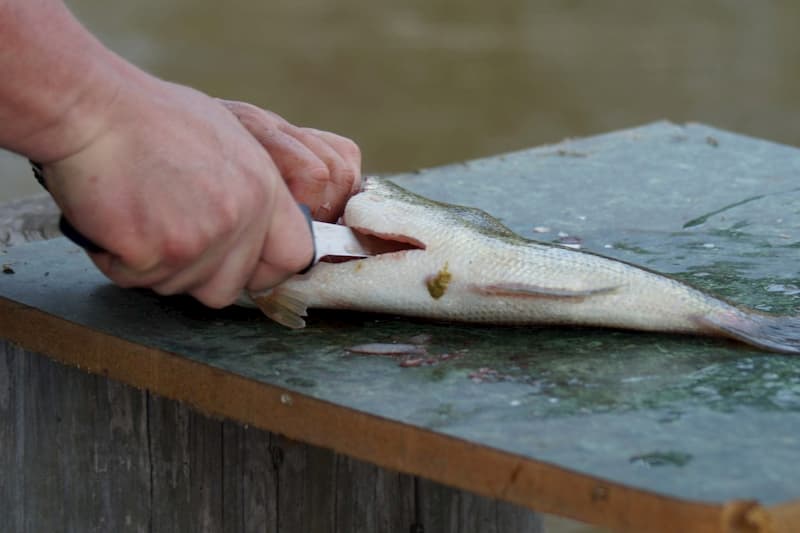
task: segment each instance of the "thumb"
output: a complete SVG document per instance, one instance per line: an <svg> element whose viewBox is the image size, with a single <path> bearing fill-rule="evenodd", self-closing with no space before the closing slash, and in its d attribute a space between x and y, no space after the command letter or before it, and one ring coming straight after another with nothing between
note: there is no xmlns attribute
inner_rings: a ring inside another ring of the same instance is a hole
<svg viewBox="0 0 800 533"><path fill-rule="evenodd" d="M247 289L253 291L263 290L277 285L310 265L314 255L314 247L312 235L308 220L285 186L281 184L276 190L275 207L271 211L271 220L265 237L260 260L247 285Z"/></svg>

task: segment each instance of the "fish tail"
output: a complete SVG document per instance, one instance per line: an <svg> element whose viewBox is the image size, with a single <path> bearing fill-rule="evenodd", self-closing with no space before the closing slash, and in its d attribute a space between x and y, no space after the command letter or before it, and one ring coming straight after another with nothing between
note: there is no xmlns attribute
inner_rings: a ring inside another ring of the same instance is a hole
<svg viewBox="0 0 800 533"><path fill-rule="evenodd" d="M257 295L251 295L253 301L264 314L271 319L280 324L293 329L300 329L305 327L306 323L302 317L307 316L307 304L302 294L288 289L276 288Z"/></svg>
<svg viewBox="0 0 800 533"><path fill-rule="evenodd" d="M717 311L697 319L702 328L710 333L735 339L759 348L775 352L787 354L800 354L800 316L776 316L735 308L731 308L723 311Z"/></svg>

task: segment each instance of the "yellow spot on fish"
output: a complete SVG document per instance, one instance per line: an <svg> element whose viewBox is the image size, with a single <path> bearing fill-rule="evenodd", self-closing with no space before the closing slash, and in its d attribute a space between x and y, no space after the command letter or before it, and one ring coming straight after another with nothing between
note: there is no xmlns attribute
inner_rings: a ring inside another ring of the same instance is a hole
<svg viewBox="0 0 800 533"><path fill-rule="evenodd" d="M355 272L359 272L362 268L363 266L363 262L361 261L355 261L355 266L354 270Z"/></svg>
<svg viewBox="0 0 800 533"><path fill-rule="evenodd" d="M445 293L450 282L451 282L452 276L448 269L448 263L445 263L441 270L434 276L430 276L426 279L426 283L429 293L433 299L440 299Z"/></svg>

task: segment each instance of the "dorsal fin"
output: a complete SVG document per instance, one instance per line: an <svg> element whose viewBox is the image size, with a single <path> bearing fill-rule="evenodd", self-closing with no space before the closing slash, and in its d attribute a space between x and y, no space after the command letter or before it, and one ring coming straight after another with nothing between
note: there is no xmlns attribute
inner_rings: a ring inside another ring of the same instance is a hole
<svg viewBox="0 0 800 533"><path fill-rule="evenodd" d="M479 230L485 234L507 237L516 235L498 220L481 209L456 205L447 205L448 212L457 217L463 222Z"/></svg>

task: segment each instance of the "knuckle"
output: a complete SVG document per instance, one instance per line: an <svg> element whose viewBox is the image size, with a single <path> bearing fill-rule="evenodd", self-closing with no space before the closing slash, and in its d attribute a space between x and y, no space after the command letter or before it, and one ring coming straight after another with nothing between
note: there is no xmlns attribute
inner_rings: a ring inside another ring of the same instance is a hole
<svg viewBox="0 0 800 533"><path fill-rule="evenodd" d="M234 303L239 295L239 291L227 291L217 290L213 288L204 286L190 292L189 294L206 306L215 309L220 309L228 306Z"/></svg>
<svg viewBox="0 0 800 533"><path fill-rule="evenodd" d="M191 261L203 253L205 246L205 239L198 235L191 232L176 232L174 231L167 234L161 244L161 253L162 261L168 265L182 265Z"/></svg>
<svg viewBox="0 0 800 533"><path fill-rule="evenodd" d="M304 180L316 186L323 186L331 180L330 172L327 166L316 164L312 164L307 168L303 174Z"/></svg>
<svg viewBox="0 0 800 533"><path fill-rule="evenodd" d="M276 133L285 125L286 121L281 117L273 112L261 108L249 103L238 101L227 101L223 100L222 103L230 112L234 114L241 123L247 127L259 127L266 133Z"/></svg>
<svg viewBox="0 0 800 533"><path fill-rule="evenodd" d="M350 167L345 167L340 169L338 174L341 181L344 186L349 189L349 188L356 179L356 174L354 169Z"/></svg>
<svg viewBox="0 0 800 533"><path fill-rule="evenodd" d="M342 138L342 150L345 156L352 159L360 161L361 157L361 150L358 144L352 140L348 138Z"/></svg>
<svg viewBox="0 0 800 533"><path fill-rule="evenodd" d="M142 239L122 238L113 245L113 253L117 259L109 262L109 277L116 283L124 287L136 286L137 281L133 276L138 273L144 273L156 267L160 262L160 255L153 246ZM120 272L119 265L124 266L124 274Z"/></svg>
<svg viewBox="0 0 800 533"><path fill-rule="evenodd" d="M150 288L158 294L164 296L168 296L176 294L180 291L177 288L166 285L157 285Z"/></svg>
<svg viewBox="0 0 800 533"><path fill-rule="evenodd" d="M338 198L350 192L357 180L356 172L351 168L346 167L344 168L340 168L337 173L330 189L331 193L335 195Z"/></svg>
<svg viewBox="0 0 800 533"><path fill-rule="evenodd" d="M223 98L215 98L216 101L225 107L233 111L235 109L243 103L236 100L231 100Z"/></svg>
<svg viewBox="0 0 800 533"><path fill-rule="evenodd" d="M244 102L231 100L227 100L219 99L219 101L230 111L238 117L245 116L249 116L254 113L255 107L250 104Z"/></svg>
<svg viewBox="0 0 800 533"><path fill-rule="evenodd" d="M235 231L239 224L242 216L240 203L233 197L221 198L215 210L215 216L217 224L217 229L220 235L225 236L229 235ZM259 188L254 188L245 200L248 204L252 203L257 204L261 195Z"/></svg>

